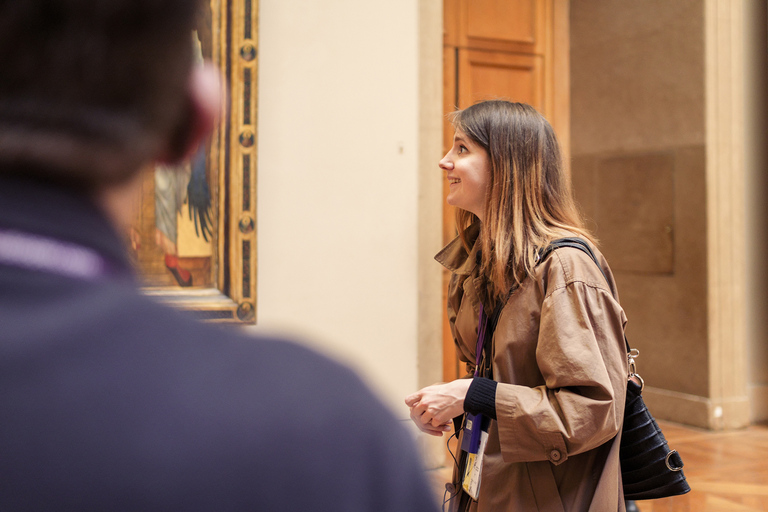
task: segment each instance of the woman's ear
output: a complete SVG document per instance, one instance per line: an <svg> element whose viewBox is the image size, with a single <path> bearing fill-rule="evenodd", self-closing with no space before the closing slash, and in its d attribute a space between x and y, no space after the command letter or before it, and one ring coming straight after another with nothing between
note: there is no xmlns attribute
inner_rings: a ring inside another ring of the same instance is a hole
<svg viewBox="0 0 768 512"><path fill-rule="evenodd" d="M157 159L160 163L171 164L176 164L190 157L209 134L213 131L216 122L221 112L221 96L222 90L219 70L209 62L194 66L191 73L187 90L186 108L176 127Z"/></svg>

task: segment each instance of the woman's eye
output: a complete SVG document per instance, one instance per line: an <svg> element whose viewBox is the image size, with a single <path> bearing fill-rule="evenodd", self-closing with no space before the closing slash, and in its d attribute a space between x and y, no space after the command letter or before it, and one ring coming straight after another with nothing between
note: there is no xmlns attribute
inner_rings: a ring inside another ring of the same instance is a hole
<svg viewBox="0 0 768 512"><path fill-rule="evenodd" d="M461 154L467 151L467 149L466 147L462 145L463 146L459 146L458 151L459 154Z"/></svg>

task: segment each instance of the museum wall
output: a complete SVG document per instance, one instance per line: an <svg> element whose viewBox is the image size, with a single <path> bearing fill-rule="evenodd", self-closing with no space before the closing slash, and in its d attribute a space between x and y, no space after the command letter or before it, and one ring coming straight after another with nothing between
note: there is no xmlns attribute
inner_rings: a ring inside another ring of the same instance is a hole
<svg viewBox="0 0 768 512"><path fill-rule="evenodd" d="M256 329L297 334L313 346L350 364L390 403L402 419L408 415L401 399L430 377L440 377L440 266L430 260L440 247L440 173L436 163L440 156L441 2L420 0L393 0L389 2L260 0L259 38L258 195L258 288Z"/></svg>
<svg viewBox="0 0 768 512"><path fill-rule="evenodd" d="M746 25L744 30L746 53L745 78L746 145L747 191L746 207L747 211L747 273L749 277L747 288L747 335L749 340L748 351L748 386L751 409L751 421L756 422L768 422L768 313L768 266L765 261L768 250L768 162L768 146L765 141L768 136L768 2L751 0L747 3Z"/></svg>
<svg viewBox="0 0 768 512"><path fill-rule="evenodd" d="M767 50L765 2L714 0L647 1L641 4L616 1L586 0L571 3L571 137L573 181L576 195L616 274L622 301L629 319L627 334L631 344L640 349L639 367L647 385L645 397L655 416L709 428L733 428L768 419L768 352L765 341L767 303L765 258L766 242L766 82Z"/></svg>
<svg viewBox="0 0 768 512"><path fill-rule="evenodd" d="M691 398L709 396L709 377L707 329L706 168L704 9L701 0L651 0L640 3L590 1L571 3L571 123L572 172L577 199L594 228L617 279L622 303L628 316L627 336L631 344L639 349L638 367L648 386ZM678 411L680 421L693 411Z"/></svg>

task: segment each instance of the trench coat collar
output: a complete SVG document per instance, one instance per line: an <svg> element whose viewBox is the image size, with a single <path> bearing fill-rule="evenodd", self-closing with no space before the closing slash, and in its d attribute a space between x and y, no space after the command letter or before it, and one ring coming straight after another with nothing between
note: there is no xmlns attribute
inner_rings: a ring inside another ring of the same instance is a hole
<svg viewBox="0 0 768 512"><path fill-rule="evenodd" d="M478 241L480 229L480 221L475 221L465 231L467 240L473 245L471 249L468 253L459 236L456 237L435 256L435 260L452 272L459 275L471 275L478 265L478 254L480 251L480 245Z"/></svg>

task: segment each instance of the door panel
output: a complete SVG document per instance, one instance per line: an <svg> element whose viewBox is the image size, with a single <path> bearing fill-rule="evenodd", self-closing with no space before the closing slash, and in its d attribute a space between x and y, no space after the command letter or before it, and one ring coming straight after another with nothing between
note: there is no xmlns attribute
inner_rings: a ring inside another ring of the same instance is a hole
<svg viewBox="0 0 768 512"><path fill-rule="evenodd" d="M540 37L537 19L537 0L467 0L466 23L466 33L469 40L481 40L514 43L524 46L518 49L534 53L536 43Z"/></svg>
<svg viewBox="0 0 768 512"><path fill-rule="evenodd" d="M528 103L538 109L543 109L544 86L543 73L543 57L536 55L529 55L467 50L459 50L460 69L459 98L460 107L465 108L481 100L496 99L507 99L511 101Z"/></svg>

